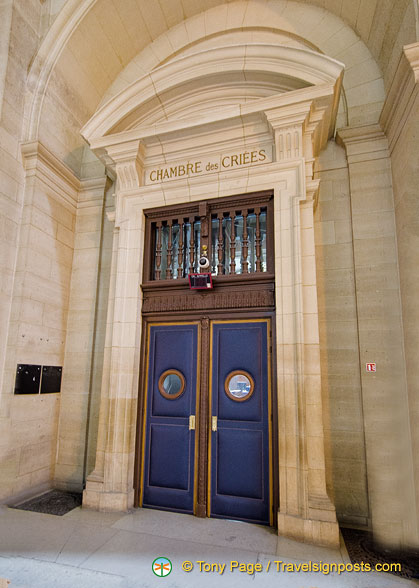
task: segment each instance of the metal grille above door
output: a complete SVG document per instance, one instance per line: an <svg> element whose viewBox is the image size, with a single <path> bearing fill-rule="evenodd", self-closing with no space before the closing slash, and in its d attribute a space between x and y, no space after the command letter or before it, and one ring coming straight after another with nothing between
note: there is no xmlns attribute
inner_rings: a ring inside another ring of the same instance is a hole
<svg viewBox="0 0 419 588"><path fill-rule="evenodd" d="M273 235L272 230L272 194L265 192L226 199L209 200L192 205L180 206L146 211L147 223L147 244L149 249L148 262L145 268L144 282L155 281L176 280L187 278L188 274L199 271L198 259L204 252L210 260L209 271L216 276L230 276L266 273L272 270Z"/></svg>

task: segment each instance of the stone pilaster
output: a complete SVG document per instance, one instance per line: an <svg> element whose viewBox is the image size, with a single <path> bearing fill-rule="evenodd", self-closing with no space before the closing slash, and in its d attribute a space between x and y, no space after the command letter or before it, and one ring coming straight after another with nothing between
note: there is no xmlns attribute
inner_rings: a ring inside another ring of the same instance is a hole
<svg viewBox="0 0 419 588"><path fill-rule="evenodd" d="M75 240L72 266L66 344L64 358L57 454L54 481L56 487L72 490L82 490L86 466L86 458L93 376L95 347L98 326L96 321L98 300L98 289L103 230L105 192L108 185L108 178L104 174L100 177L82 181L80 187L75 230ZM71 413L71 427L68 419Z"/></svg>
<svg viewBox="0 0 419 588"><path fill-rule="evenodd" d="M415 511L412 472L412 463L403 338L391 168L387 138L378 124L340 130L338 138L346 149L349 167L356 297L358 321L362 398L365 432L369 500L373 531L377 541L398 547L402 546L411 534L412 519L411 514ZM366 371L366 362L377 363L376 373Z"/></svg>
<svg viewBox="0 0 419 588"><path fill-rule="evenodd" d="M388 138L394 189L394 206L397 243L397 254L399 267L401 300L403 321L403 332L406 366L406 375L410 422L414 477L415 484L416 508L411 508L412 529L404 543L416 547L419 545L419 364L419 307L416 294L419 289L419 266L418 261L419 239L419 200L418 196L419 174L417 139L419 135L419 41L404 47L393 82L389 90L380 120L382 126Z"/></svg>
<svg viewBox="0 0 419 588"><path fill-rule="evenodd" d="M316 138L321 130L324 112L315 107L311 101L284 109L277 109L265 113L274 132L276 161L297 165L300 175L296 195L281 195L275 202L276 246L276 279L278 343L277 347L278 379L280 508L278 514L278 533L296 540L335 547L339 546L339 530L334 506L330 500L326 490L325 456L322 408L319 335L316 278L313 211L320 181L312 179L314 158L321 146Z"/></svg>
<svg viewBox="0 0 419 588"><path fill-rule="evenodd" d="M126 208L129 204L129 193L135 193L142 181L144 151L140 141L132 141L108 148L108 153L115 165L117 176L116 207L105 349L103 371L98 437L95 470L88 476L83 498L83 506L108 511L125 511L134 505L133 475L135 451L135 435L140 337L140 311L138 303L142 262L141 237L143 232L142 219L135 214L127 214ZM137 247L131 248L134 230L138 234ZM129 221L121 223L122 216Z"/></svg>

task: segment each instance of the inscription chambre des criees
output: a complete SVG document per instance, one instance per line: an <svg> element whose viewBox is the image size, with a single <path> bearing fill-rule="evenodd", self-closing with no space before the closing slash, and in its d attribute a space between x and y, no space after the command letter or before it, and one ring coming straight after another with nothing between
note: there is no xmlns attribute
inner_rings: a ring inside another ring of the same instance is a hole
<svg viewBox="0 0 419 588"><path fill-rule="evenodd" d="M188 177L215 172L224 171L231 169L252 165L264 163L268 163L272 160L267 148L263 148L232 154L214 156L186 162L177 162L167 166L156 168L146 171L146 183L152 183L165 181L183 177Z"/></svg>

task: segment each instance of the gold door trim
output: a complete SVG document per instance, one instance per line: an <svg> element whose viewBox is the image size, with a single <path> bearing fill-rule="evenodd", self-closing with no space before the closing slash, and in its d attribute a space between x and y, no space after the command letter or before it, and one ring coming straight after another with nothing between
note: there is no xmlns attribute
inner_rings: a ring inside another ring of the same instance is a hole
<svg viewBox="0 0 419 588"><path fill-rule="evenodd" d="M272 381L271 372L272 368L271 345L271 318L262 318L260 319L212 320L210 321L209 384L209 411L208 460L207 501L207 516L211 517L211 460L212 456L211 451L213 427L212 426L212 389L213 385L212 380L213 354L213 325L219 324L256 323L264 322L267 326L267 352L268 368L267 381L268 405L268 414L269 476L269 518L270 526L274 525L273 516L273 462L272 439Z"/></svg>
<svg viewBox="0 0 419 588"><path fill-rule="evenodd" d="M141 437L142 441L141 456L139 505L143 507L144 481L144 473L145 451L147 409L148 397L148 380L150 352L150 333L151 327L158 326L198 325L197 338L197 357L196 380L196 390L195 415L199 415L200 383L201 347L201 325L199 321L186 321L170 322L167 321L163 322L155 322L147 323L147 331L145 343L146 351L144 390L144 399L142 421L142 433ZM196 515L198 479L197 481L198 450L199 430L199 416L195 432L194 461L194 486L193 511Z"/></svg>

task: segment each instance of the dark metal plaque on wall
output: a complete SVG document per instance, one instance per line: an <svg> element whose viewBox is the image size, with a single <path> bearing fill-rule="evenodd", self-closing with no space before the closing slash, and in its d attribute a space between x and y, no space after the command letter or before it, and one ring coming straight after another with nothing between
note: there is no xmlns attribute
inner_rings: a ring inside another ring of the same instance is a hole
<svg viewBox="0 0 419 588"><path fill-rule="evenodd" d="M19 364L17 365L16 376L14 394L38 394L39 390L41 371L41 365Z"/></svg>
<svg viewBox="0 0 419 588"><path fill-rule="evenodd" d="M60 392L61 386L62 367L56 366L43 366L42 371L41 394L46 393L56 393Z"/></svg>

